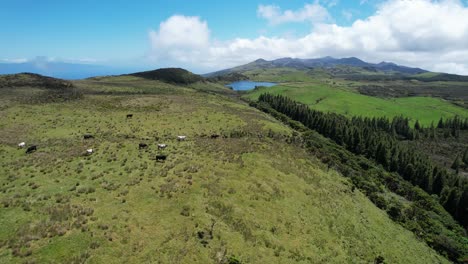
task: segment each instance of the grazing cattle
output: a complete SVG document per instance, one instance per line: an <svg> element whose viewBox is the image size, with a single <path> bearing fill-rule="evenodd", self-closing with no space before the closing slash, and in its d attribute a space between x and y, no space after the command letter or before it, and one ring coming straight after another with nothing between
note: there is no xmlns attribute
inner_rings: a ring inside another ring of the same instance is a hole
<svg viewBox="0 0 468 264"><path fill-rule="evenodd" d="M128 119L133 117L133 114L127 114L126 117Z"/></svg>
<svg viewBox="0 0 468 264"><path fill-rule="evenodd" d="M22 142L18 144L19 149L20 148L24 148L26 144L24 143L26 142Z"/></svg>
<svg viewBox="0 0 468 264"><path fill-rule="evenodd" d="M180 141L184 141L186 138L186 136L177 136L177 140Z"/></svg>
<svg viewBox="0 0 468 264"><path fill-rule="evenodd" d="M85 139L94 139L94 136L90 134L86 134L82 137Z"/></svg>
<svg viewBox="0 0 468 264"><path fill-rule="evenodd" d="M90 155L94 152L93 149L87 149L86 152L87 155Z"/></svg>
<svg viewBox="0 0 468 264"><path fill-rule="evenodd" d="M213 139L215 139L219 137L219 135L217 134L212 134L211 137Z"/></svg>
<svg viewBox="0 0 468 264"><path fill-rule="evenodd" d="M156 161L165 161L167 157L166 155L156 155Z"/></svg>
<svg viewBox="0 0 468 264"><path fill-rule="evenodd" d="M148 148L148 145L145 143L139 143L139 149L144 149Z"/></svg>
<svg viewBox="0 0 468 264"><path fill-rule="evenodd" d="M158 144L158 149L165 149L167 146L167 144Z"/></svg>
<svg viewBox="0 0 468 264"><path fill-rule="evenodd" d="M27 154L31 153L37 150L37 146L35 145L28 147L26 151Z"/></svg>

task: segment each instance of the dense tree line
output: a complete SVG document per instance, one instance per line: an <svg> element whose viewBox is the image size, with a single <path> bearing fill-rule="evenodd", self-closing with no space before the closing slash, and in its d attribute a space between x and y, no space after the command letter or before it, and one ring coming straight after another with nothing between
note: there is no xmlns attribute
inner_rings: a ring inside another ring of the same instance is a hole
<svg viewBox="0 0 468 264"><path fill-rule="evenodd" d="M374 131L379 130L387 132L398 139L415 140L422 138L436 138L438 134L443 132L445 138L451 136L457 138L458 138L461 130L468 130L468 118L463 119L458 116L452 118L440 119L437 125L432 124L428 127L423 127L417 119L413 127L410 124L409 118L401 116L397 116L390 119L383 117L353 117L351 121L356 125L364 125L370 128Z"/></svg>
<svg viewBox="0 0 468 264"><path fill-rule="evenodd" d="M456 117L445 119L445 120L441 118L439 121L437 125L437 129L443 131L444 133L443 134L445 138L449 137L450 136L457 138L459 137L460 131L461 130L468 130L468 118L463 119L458 116L454 116Z"/></svg>
<svg viewBox="0 0 468 264"><path fill-rule="evenodd" d="M468 130L468 118L463 119L458 116L454 116L456 117L445 119L445 120L441 118L438 123L437 128L444 128L462 130Z"/></svg>
<svg viewBox="0 0 468 264"><path fill-rule="evenodd" d="M401 136L405 138L411 138L415 130L409 127L408 119L401 117L395 118L391 121L385 118L365 118L357 117L350 119L336 113L326 113L311 109L306 105L298 103L286 97L280 95L262 94L259 98L260 102L268 103L273 109L284 114L292 119L300 122L306 126L333 140L355 154L361 155L374 160L383 166L387 171L399 173L404 179L431 194L437 194L440 198L440 202L446 210L466 228L468 227L468 181L450 173L445 169L433 164L427 156L412 148L398 141L397 136ZM459 124L459 119L455 118L445 122L449 124Z"/></svg>
<svg viewBox="0 0 468 264"><path fill-rule="evenodd" d="M437 126L431 125L427 127L423 127L417 119L413 127L410 124L409 118L401 116L397 116L392 119L384 117L353 117L351 121L357 126L364 125L374 131L379 130L387 132L398 139L415 140L422 138L436 138L438 134L443 134L445 138L450 137L458 138L461 130L468 130L468 118L462 118L458 116L439 120Z"/></svg>

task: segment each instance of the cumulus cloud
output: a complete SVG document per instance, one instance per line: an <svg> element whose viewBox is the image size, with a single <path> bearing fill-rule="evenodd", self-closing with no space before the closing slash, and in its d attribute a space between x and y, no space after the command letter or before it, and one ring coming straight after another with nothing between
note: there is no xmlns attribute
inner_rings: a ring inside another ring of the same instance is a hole
<svg viewBox="0 0 468 264"><path fill-rule="evenodd" d="M182 62L185 62L200 58L202 55L210 45L210 31L206 22L197 17L191 17L176 15L159 24L159 31L150 31L149 36L153 50L152 50L151 55L153 59L162 60L170 60L174 58Z"/></svg>
<svg viewBox="0 0 468 264"><path fill-rule="evenodd" d="M441 1L419 0L406 1L402 0L390 0L379 5L374 15L362 20L356 20L349 26L340 26L330 23L316 22L309 33L303 36L294 38L278 37L237 38L225 41L217 41L211 36L207 22L198 17L173 16L161 23L158 30L150 31L149 36L151 43L151 57L157 61L204 71L216 70L233 66L260 58L271 59L286 57L311 58L325 56L333 56L337 57L354 56L373 62L391 61L405 65L421 67L429 70L468 74L468 9L460 1L450 0ZM262 16L272 23L279 23L303 21L314 21L308 16L315 12L307 11L309 5L305 5L302 9L294 11L289 10L283 11L277 6L260 6ZM279 16L273 18L274 13Z"/></svg>
<svg viewBox="0 0 468 264"><path fill-rule="evenodd" d="M257 15L262 18L266 19L271 25L274 25L291 22L303 22L308 21L314 23L327 21L330 17L330 16L326 8L317 2L312 4L305 4L303 8L295 11L289 10L282 11L280 7L275 5L259 5L257 11ZM332 5L336 5L336 2L333 1L329 3Z"/></svg>
<svg viewBox="0 0 468 264"><path fill-rule="evenodd" d="M189 47L195 48L202 47L208 44L210 32L206 21L202 21L199 17L188 17L179 15L175 15L160 24L158 32L150 31L150 37L154 44L159 45L166 46Z"/></svg>

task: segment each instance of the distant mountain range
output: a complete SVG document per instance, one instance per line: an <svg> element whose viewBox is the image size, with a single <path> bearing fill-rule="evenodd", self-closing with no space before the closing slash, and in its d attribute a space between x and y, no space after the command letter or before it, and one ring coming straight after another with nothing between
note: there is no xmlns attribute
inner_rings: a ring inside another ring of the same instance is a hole
<svg viewBox="0 0 468 264"><path fill-rule="evenodd" d="M415 78L424 81L468 81L468 76L464 76L444 73L433 73L423 69L404 66L390 62L370 63L366 62L355 57L343 58L335 58L327 56L322 58L310 59L288 58L282 58L269 61L262 59L258 59L247 64L206 74L200 75L212 80L221 78L224 81L234 81L248 78L244 73L251 71L263 69L288 68L303 71L309 71L313 69L325 69L327 72L336 76L340 74L349 76L366 75L367 77L373 75L379 78L386 76L390 78ZM148 67L118 67L89 64L84 64L45 60L37 58L26 62L18 63L0 63L0 74L33 73L63 79L80 79L98 76L127 74L141 70ZM141 77L150 78L155 78L154 74L159 76L160 72L151 71L141 72ZM166 71L162 74L167 77Z"/></svg>
<svg viewBox="0 0 468 264"><path fill-rule="evenodd" d="M232 73L239 73L260 68L266 69L271 68L285 68L283 67L301 69L324 68L333 68L339 66L347 66L363 68L364 70L377 72L409 74L410 75L424 73L429 71L418 68L413 68L399 65L389 62L383 62L376 64L363 61L355 57L341 58L340 59L327 56L327 57L312 59L284 58L268 61L263 59L259 59L247 64L228 69L206 74L203 76L208 77L214 77Z"/></svg>
<svg viewBox="0 0 468 264"><path fill-rule="evenodd" d="M121 74L135 71L135 69L97 65L61 62L34 59L36 60L33 60L21 63L0 63L0 74L12 74L25 72L39 74L52 77L66 79L81 79L96 76Z"/></svg>

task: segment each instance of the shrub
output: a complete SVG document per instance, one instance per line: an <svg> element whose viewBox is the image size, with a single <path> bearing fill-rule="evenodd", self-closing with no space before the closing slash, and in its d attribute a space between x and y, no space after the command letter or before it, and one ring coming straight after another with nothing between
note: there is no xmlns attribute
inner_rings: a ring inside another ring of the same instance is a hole
<svg viewBox="0 0 468 264"><path fill-rule="evenodd" d="M242 263L239 259L234 256L230 256L228 259L228 264L240 264Z"/></svg>

